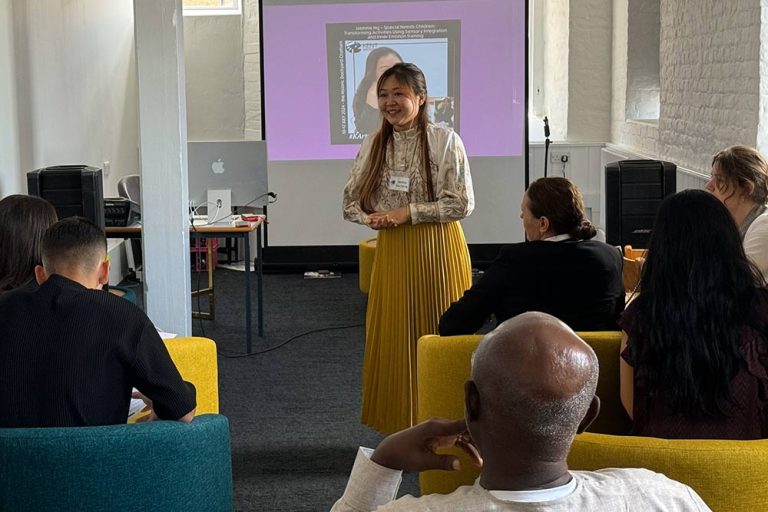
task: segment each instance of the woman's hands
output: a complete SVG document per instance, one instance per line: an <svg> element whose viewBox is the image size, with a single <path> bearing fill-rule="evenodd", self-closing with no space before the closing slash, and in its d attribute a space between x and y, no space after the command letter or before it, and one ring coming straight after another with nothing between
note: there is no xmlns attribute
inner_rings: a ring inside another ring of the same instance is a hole
<svg viewBox="0 0 768 512"><path fill-rule="evenodd" d="M375 212L367 216L366 224L373 229L379 230L380 229L390 228L409 223L411 219L409 206L404 206L392 210L381 212Z"/></svg>

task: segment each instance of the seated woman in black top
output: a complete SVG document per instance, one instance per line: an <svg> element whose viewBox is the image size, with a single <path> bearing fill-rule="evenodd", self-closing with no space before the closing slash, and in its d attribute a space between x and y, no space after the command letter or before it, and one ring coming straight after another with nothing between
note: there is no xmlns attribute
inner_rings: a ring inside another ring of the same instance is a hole
<svg viewBox="0 0 768 512"><path fill-rule="evenodd" d="M444 335L469 334L477 331L493 313L498 323L526 311L541 311L556 316L575 330L618 330L617 321L624 306L624 292L622 282L622 257L617 249L604 243L590 240L597 231L584 216L583 198L577 187L565 178L551 177L537 180L526 190L521 207L521 216L527 241L503 247L497 258L476 284L466 291L460 300L452 304L440 319L439 334Z"/></svg>
<svg viewBox="0 0 768 512"><path fill-rule="evenodd" d="M624 342L620 363L620 395L625 408L634 422L633 434L669 438L755 439L768 437L768 296L760 272L746 256L737 227L725 206L713 196L701 190L688 190L666 198L659 208L641 278L639 296L631 302L621 320Z"/></svg>

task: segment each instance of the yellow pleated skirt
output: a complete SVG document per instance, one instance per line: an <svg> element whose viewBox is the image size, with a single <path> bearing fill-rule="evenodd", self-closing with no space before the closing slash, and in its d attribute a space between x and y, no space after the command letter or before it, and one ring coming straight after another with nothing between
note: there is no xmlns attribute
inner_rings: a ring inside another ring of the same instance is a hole
<svg viewBox="0 0 768 512"><path fill-rule="evenodd" d="M366 319L366 342L363 373L362 423L387 434L412 426L417 416L416 344L421 335L437 333L438 321L443 312L471 286L471 265L467 245L459 222L406 225L379 231L372 272Z"/></svg>

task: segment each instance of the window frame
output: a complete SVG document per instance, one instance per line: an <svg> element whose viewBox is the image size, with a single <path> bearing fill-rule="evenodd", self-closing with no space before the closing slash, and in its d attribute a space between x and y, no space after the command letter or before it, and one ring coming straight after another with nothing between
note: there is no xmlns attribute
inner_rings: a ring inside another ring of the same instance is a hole
<svg viewBox="0 0 768 512"><path fill-rule="evenodd" d="M215 7L193 6L186 6L182 0L183 10L183 16L217 16L238 15L242 15L242 0L232 0L234 7Z"/></svg>

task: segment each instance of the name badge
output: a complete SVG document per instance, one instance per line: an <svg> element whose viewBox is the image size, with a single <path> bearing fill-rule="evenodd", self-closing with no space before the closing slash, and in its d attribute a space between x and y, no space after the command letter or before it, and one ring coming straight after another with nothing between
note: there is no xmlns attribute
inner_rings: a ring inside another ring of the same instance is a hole
<svg viewBox="0 0 768 512"><path fill-rule="evenodd" d="M400 174L393 174L389 177L389 184L388 188L393 191L408 192L410 184L410 178L408 175Z"/></svg>

